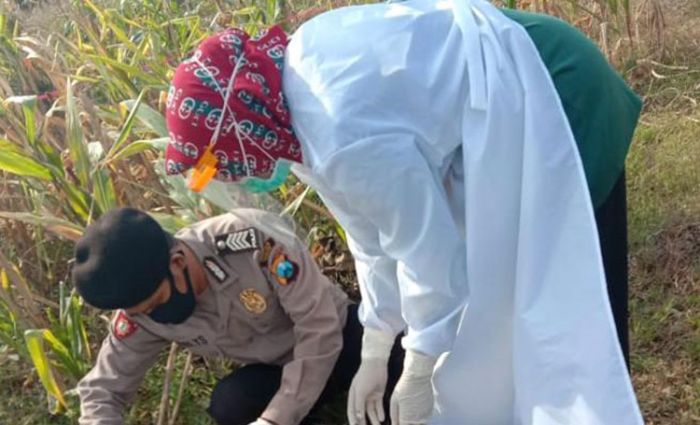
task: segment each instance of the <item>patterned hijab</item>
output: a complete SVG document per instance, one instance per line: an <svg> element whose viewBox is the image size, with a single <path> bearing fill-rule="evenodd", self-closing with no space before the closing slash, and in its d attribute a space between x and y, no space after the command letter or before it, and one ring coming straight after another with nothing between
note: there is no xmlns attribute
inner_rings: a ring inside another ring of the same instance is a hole
<svg viewBox="0 0 700 425"><path fill-rule="evenodd" d="M291 127L290 114L282 92L281 75L288 38L279 26L273 26L252 38L240 29L229 29L205 39L193 54L176 68L167 99L166 120L171 139L166 151L166 173L171 174L183 173L195 165L208 147L216 157L216 178L225 181L237 181L246 177L266 177L272 172L279 158L302 163L302 154L300 145Z"/></svg>

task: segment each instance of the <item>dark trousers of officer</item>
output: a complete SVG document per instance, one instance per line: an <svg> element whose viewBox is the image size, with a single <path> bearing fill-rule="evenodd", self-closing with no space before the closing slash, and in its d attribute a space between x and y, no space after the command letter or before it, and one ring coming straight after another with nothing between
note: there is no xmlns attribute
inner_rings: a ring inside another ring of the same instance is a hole
<svg viewBox="0 0 700 425"><path fill-rule="evenodd" d="M208 412L219 425L248 425L260 416L279 388L282 374L282 366L263 364L252 364L239 368L218 382L213 391ZM302 425L320 425L324 421L318 417L324 405L336 401L340 395L344 412L345 395L361 362L360 354L363 329L357 317L357 304L348 306L348 317L343 332L343 347L335 366L321 395ZM404 354L400 344L400 338L396 340L389 360L387 389L384 401L386 415L388 418L390 395L401 374Z"/></svg>
<svg viewBox="0 0 700 425"><path fill-rule="evenodd" d="M607 199L595 210L595 214L600 242L604 267L606 276L608 292L619 340L628 369L629 367L628 299L628 260L627 215L625 177L624 170Z"/></svg>

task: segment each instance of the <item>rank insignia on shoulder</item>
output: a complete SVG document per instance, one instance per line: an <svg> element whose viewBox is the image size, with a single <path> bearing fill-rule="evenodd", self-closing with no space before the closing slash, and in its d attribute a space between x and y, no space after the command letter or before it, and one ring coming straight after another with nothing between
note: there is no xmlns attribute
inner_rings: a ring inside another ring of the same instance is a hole
<svg viewBox="0 0 700 425"><path fill-rule="evenodd" d="M237 231L221 235L215 237L215 245L220 254L241 252L245 251L254 250L259 248L259 238L256 229L252 228L248 228L246 229Z"/></svg>
<svg viewBox="0 0 700 425"><path fill-rule="evenodd" d="M254 314L261 314L267 310L267 304L265 298L258 292L255 289L249 288L241 291L239 295L239 299L247 311Z"/></svg>
<svg viewBox="0 0 700 425"><path fill-rule="evenodd" d="M275 241L271 238L267 238L263 244L260 252L258 261L261 266L265 267L268 263L273 249L275 245Z"/></svg>
<svg viewBox="0 0 700 425"><path fill-rule="evenodd" d="M287 259L286 255L279 253L281 254L276 255L269 265L268 270L274 278L280 285L285 286L293 282L299 274L299 268L297 264Z"/></svg>
<svg viewBox="0 0 700 425"><path fill-rule="evenodd" d="M138 325L133 321L129 318L123 310L119 310L115 319L113 323L113 334L118 340L122 340L128 337L134 333L138 329Z"/></svg>
<svg viewBox="0 0 700 425"><path fill-rule="evenodd" d="M212 257L206 257L203 259L203 263L206 269L221 283L225 281L229 277L225 271L216 260Z"/></svg>

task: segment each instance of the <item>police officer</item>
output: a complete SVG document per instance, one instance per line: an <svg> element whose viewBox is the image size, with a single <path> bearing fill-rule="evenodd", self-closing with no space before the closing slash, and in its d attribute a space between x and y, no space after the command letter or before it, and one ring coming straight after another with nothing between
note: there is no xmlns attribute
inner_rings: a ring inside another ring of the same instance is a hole
<svg viewBox="0 0 700 425"><path fill-rule="evenodd" d="M224 356L244 365L218 383L213 391L208 411L219 424L291 425L318 423L313 414L332 396L347 390L360 362L361 327L357 319L356 307L341 290L324 276L301 243L290 233L277 231L284 228L277 216L257 210L242 210L205 220L182 230L173 236L167 233L147 213L131 208L121 208L109 212L89 227L75 248L75 264L72 277L77 290L87 303L102 309L117 309L108 337L104 340L95 366L78 384L81 407L80 425L123 424L122 412L133 397L147 370L154 364L160 351L172 340L202 356ZM402 353L395 344L389 368L389 386L393 387L400 374ZM264 231L260 231L260 223L273 223Z"/></svg>

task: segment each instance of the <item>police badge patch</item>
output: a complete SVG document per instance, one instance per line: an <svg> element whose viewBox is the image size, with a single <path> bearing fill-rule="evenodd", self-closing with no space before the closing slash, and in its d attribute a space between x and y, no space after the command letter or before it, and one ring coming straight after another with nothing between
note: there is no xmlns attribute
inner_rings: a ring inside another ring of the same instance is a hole
<svg viewBox="0 0 700 425"><path fill-rule="evenodd" d="M205 267L220 283L225 281L229 277L225 271L213 257L204 257L203 262Z"/></svg>
<svg viewBox="0 0 700 425"><path fill-rule="evenodd" d="M239 299L247 311L254 314L261 314L267 310L267 304L265 298L258 292L255 289L249 288L243 290L239 295Z"/></svg>
<svg viewBox="0 0 700 425"><path fill-rule="evenodd" d="M270 263L268 267L268 270L274 279L282 286L286 286L295 281L299 273L299 266L294 262L289 260L285 254L279 252Z"/></svg>
<svg viewBox="0 0 700 425"><path fill-rule="evenodd" d="M119 310L115 319L113 323L113 334L118 340L122 340L133 334L138 328L137 324L130 319L123 310Z"/></svg>

